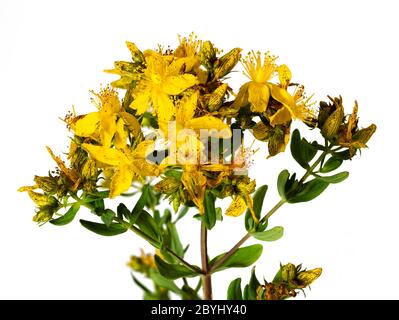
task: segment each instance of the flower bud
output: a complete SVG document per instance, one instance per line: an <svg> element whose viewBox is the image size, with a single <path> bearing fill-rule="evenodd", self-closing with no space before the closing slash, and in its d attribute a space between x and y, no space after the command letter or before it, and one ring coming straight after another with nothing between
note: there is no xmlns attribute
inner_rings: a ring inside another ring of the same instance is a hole
<svg viewBox="0 0 399 320"><path fill-rule="evenodd" d="M281 267L281 277L284 282L290 282L296 278L296 268L294 264L290 263L287 264Z"/></svg>
<svg viewBox="0 0 399 320"><path fill-rule="evenodd" d="M269 139L272 128L272 127L265 124L261 121L260 120L252 129L252 133L254 137L258 140L262 141L266 141Z"/></svg>
<svg viewBox="0 0 399 320"><path fill-rule="evenodd" d="M57 186L58 187L56 178L48 176L35 176L34 179L34 181L38 187L39 188L46 192L54 192L57 190Z"/></svg>
<svg viewBox="0 0 399 320"><path fill-rule="evenodd" d="M357 147L364 147L369 140L375 132L376 130L376 126L377 125L373 124L368 127L360 130L353 135L352 140L355 145L357 144L360 146L354 146Z"/></svg>
<svg viewBox="0 0 399 320"><path fill-rule="evenodd" d="M134 43L127 41L126 40L126 44L132 56L133 61L136 63L143 63L144 61L144 57L142 53L137 47Z"/></svg>
<svg viewBox="0 0 399 320"><path fill-rule="evenodd" d="M56 198L52 196L47 196L49 195L42 194L29 190L28 193L30 197L39 208L48 207L56 207L58 204L58 202Z"/></svg>
<svg viewBox="0 0 399 320"><path fill-rule="evenodd" d="M331 139L335 137L338 132L339 128L341 125L344 118L344 110L342 105L338 105L336 110L329 116L323 125L321 132L324 137L328 139Z"/></svg>
<svg viewBox="0 0 399 320"><path fill-rule="evenodd" d="M95 161L91 159L87 159L83 165L81 171L82 176L86 179L90 180L91 179L96 178L97 174L97 169Z"/></svg>
<svg viewBox="0 0 399 320"><path fill-rule="evenodd" d="M207 98L208 98L207 105L209 111L216 111L222 105L228 86L225 82L224 84L220 85L213 93L209 94Z"/></svg>
<svg viewBox="0 0 399 320"><path fill-rule="evenodd" d="M300 288L304 288L310 285L318 278L319 278L322 272L322 268L317 268L310 270L306 271L302 271L298 273L297 278L297 284L298 282Z"/></svg>
<svg viewBox="0 0 399 320"><path fill-rule="evenodd" d="M221 57L217 62L217 66L215 69L214 73L214 77L215 79L219 79L228 74L234 67L238 62L241 56L241 53L242 49L240 48L235 48L230 51Z"/></svg>
<svg viewBox="0 0 399 320"><path fill-rule="evenodd" d="M199 52L199 56L201 64L204 65L207 69L211 69L216 59L217 50L214 47L210 41L205 41L204 43L203 41L201 48Z"/></svg>
<svg viewBox="0 0 399 320"><path fill-rule="evenodd" d="M44 223L52 219L53 214L52 210L51 210L47 208L47 209L40 210L40 211L36 213L36 215L31 219L35 222L40 223Z"/></svg>
<svg viewBox="0 0 399 320"><path fill-rule="evenodd" d="M173 193L177 191L181 185L181 182L176 179L172 177L166 177L166 178L157 183L154 187L154 189L157 193L158 192L166 194L170 194Z"/></svg>

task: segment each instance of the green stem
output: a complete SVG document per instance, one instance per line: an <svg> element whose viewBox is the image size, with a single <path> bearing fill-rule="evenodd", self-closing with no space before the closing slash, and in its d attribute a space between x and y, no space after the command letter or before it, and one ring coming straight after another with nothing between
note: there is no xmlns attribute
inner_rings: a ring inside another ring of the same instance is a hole
<svg viewBox="0 0 399 320"><path fill-rule="evenodd" d="M212 288L211 275L209 271L209 263L207 245L207 229L204 223L202 221L201 224L201 235L200 239L201 243L201 255L202 271L203 273L202 278L203 288L204 300L212 300Z"/></svg>
<svg viewBox="0 0 399 320"><path fill-rule="evenodd" d="M227 252L218 260L212 265L209 272L212 273L232 256L242 245L244 243L251 237L251 233L249 232L244 236ZM313 164L313 165L309 167L304 175L299 182L299 184L303 183L313 172L313 171L317 166L325 157L330 151L331 146L328 146ZM262 223L268 220L286 201L280 200L258 223Z"/></svg>

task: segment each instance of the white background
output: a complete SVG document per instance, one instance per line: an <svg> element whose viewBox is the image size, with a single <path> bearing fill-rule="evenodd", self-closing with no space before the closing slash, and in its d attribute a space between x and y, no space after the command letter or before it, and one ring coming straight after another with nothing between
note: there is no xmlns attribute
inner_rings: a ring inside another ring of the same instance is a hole
<svg viewBox="0 0 399 320"><path fill-rule="evenodd" d="M102 238L83 229L77 221L65 227L46 226L38 227L31 221L33 206L27 195L15 192L19 186L31 183L34 174L45 174L54 164L43 146L49 145L59 154L66 149L68 141L64 124L59 120L73 104L81 114L92 110L88 91L115 79L101 71L112 66L113 61L130 58L123 41L132 40L141 48L153 48L159 43L177 46L177 32L185 36L194 30L202 39L210 39L218 46L227 50L238 45L245 50L269 50L280 57L279 62L289 64L296 81L305 84L308 92L315 92L317 99L330 95L343 94L347 112L351 111L354 98L359 100L361 125L377 124L378 130L361 157L357 157L345 167L352 173L343 184L331 186L316 200L307 204L287 205L271 219L270 225L284 225L286 234L279 242L264 244L264 254L258 262L257 272L259 277L271 278L281 262L303 263L307 267L324 267L323 275L307 293L308 299L386 299L399 298L398 255L399 228L397 155L398 127L398 60L397 33L399 29L397 1L158 1L0 1L0 105L1 109L0 202L1 221L0 236L0 298L46 299L140 299L142 294L132 283L126 263L130 254L137 254L144 243L132 234L127 233L118 237ZM279 199L275 190L276 175L282 168L301 171L287 153L266 161L265 152L260 152L252 169L252 176L257 178L259 185L266 183L270 186L265 205L268 209ZM228 218L210 234L210 251L211 257L229 248L244 232L242 218ZM198 224L186 217L182 238L187 243L191 243L190 260L199 264L198 245ZM249 270L236 270L215 274L214 289L216 298L225 298L226 284L239 275L248 278Z"/></svg>

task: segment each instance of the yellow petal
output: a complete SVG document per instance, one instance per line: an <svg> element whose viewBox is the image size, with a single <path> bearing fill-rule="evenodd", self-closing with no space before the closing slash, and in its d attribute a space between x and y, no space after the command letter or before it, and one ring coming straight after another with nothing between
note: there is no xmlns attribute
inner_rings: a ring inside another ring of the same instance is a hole
<svg viewBox="0 0 399 320"><path fill-rule="evenodd" d="M149 107L149 103L150 97L148 91L144 91L135 95L134 99L130 105L128 106L131 108L135 110L136 110L137 114L140 115L147 111L147 110Z"/></svg>
<svg viewBox="0 0 399 320"><path fill-rule="evenodd" d="M197 138L194 132L194 134L190 134L191 130L187 130L187 135L185 130L181 130L178 135L177 140L176 147L177 147L176 151L177 161L180 164L188 165L189 164L194 165L199 163L202 150L204 149L202 142Z"/></svg>
<svg viewBox="0 0 399 320"><path fill-rule="evenodd" d="M200 213L200 214L204 214L204 207L203 203L205 195L206 183L207 179L200 171L196 170L192 170L188 171L183 172L181 180L191 199L198 208Z"/></svg>
<svg viewBox="0 0 399 320"><path fill-rule="evenodd" d="M122 118L121 118L117 121L116 128L116 132L114 142L115 147L121 149L126 148L127 140L127 134L124 128L124 122Z"/></svg>
<svg viewBox="0 0 399 320"><path fill-rule="evenodd" d="M143 159L145 158L154 151L155 144L153 140L147 140L138 144L132 154L133 156L133 158L139 159Z"/></svg>
<svg viewBox="0 0 399 320"><path fill-rule="evenodd" d="M291 72L288 66L284 64L278 67L277 70L280 83L283 88L287 88L291 80L292 76Z"/></svg>
<svg viewBox="0 0 399 320"><path fill-rule="evenodd" d="M202 129L209 131L210 136L222 138L230 138L232 134L229 126L220 119L212 116L205 116L201 117L195 118L186 123L186 127L199 131Z"/></svg>
<svg viewBox="0 0 399 320"><path fill-rule="evenodd" d="M124 122L128 127L129 129L133 134L135 136L139 135L141 131L141 126L137 119L131 114L127 112L120 112L120 116L121 116Z"/></svg>
<svg viewBox="0 0 399 320"><path fill-rule="evenodd" d="M177 110L176 115L176 121L184 126L187 121L191 120L194 116L196 108L197 108L198 92L197 91L188 97L184 97L182 101L180 103Z"/></svg>
<svg viewBox="0 0 399 320"><path fill-rule="evenodd" d="M111 143L116 131L116 115L114 114L107 114L101 113L101 124L100 133L102 145L105 147L110 147Z"/></svg>
<svg viewBox="0 0 399 320"><path fill-rule="evenodd" d="M144 158L145 159L135 159L131 162L134 168L135 173L140 176L146 177L149 176L159 176L160 172L158 166L148 160Z"/></svg>
<svg viewBox="0 0 399 320"><path fill-rule="evenodd" d="M241 86L232 106L230 107L233 109L238 109L242 107L248 103L248 88L251 82L248 82Z"/></svg>
<svg viewBox="0 0 399 320"><path fill-rule="evenodd" d="M161 121L168 121L174 116L175 112L175 107L173 103L170 99L168 95L157 90L154 90L151 97L152 99L153 104L158 117Z"/></svg>
<svg viewBox="0 0 399 320"><path fill-rule="evenodd" d="M225 214L229 216L233 216L235 217L239 216L244 213L244 212L247 208L247 206L244 199L242 197L238 196L236 197L235 197L230 205L226 211Z"/></svg>
<svg viewBox="0 0 399 320"><path fill-rule="evenodd" d="M190 74L182 74L184 75L171 76L167 77L167 79L163 82L162 87L163 90L166 94L171 95L177 95L181 93L185 90L193 86L194 85L199 83L197 78L194 75Z"/></svg>
<svg viewBox="0 0 399 320"><path fill-rule="evenodd" d="M291 120L292 118L292 116L290 112L287 107L283 106L282 108L277 111L274 115L270 117L270 124L273 126L280 124L283 124Z"/></svg>
<svg viewBox="0 0 399 320"><path fill-rule="evenodd" d="M260 113L265 111L267 107L269 100L270 95L270 91L267 85L259 83L252 82L248 87L248 100L251 104L251 111L254 112L258 112Z"/></svg>
<svg viewBox="0 0 399 320"><path fill-rule="evenodd" d="M292 111L295 107L296 104L294 98L284 89L274 84L268 83L268 85L270 89L271 94L273 98L281 103L286 106L293 116Z"/></svg>
<svg viewBox="0 0 399 320"><path fill-rule="evenodd" d="M93 112L86 115L81 119L78 120L75 125L75 134L82 137L88 137L94 133L97 129L99 125L100 120L100 116L99 112Z"/></svg>
<svg viewBox="0 0 399 320"><path fill-rule="evenodd" d="M124 164L129 163L129 161L125 154L119 150L108 148L101 146L97 146L89 144L84 143L82 146L94 159L108 165L113 166L120 166Z"/></svg>
<svg viewBox="0 0 399 320"><path fill-rule="evenodd" d="M129 167L130 166L123 166L116 170L112 178L112 180L110 186L110 198L113 198L118 195L126 191L130 188L134 175L132 171Z"/></svg>

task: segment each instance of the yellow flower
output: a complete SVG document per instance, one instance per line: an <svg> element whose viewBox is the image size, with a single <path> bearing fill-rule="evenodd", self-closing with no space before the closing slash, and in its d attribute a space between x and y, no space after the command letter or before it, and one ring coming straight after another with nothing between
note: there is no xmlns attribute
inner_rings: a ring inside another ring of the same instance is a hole
<svg viewBox="0 0 399 320"><path fill-rule="evenodd" d="M180 61L184 61L185 68L185 72L188 72L195 68L199 67L200 62L199 57L197 54L201 45L202 41L197 39L199 38L192 32L188 37L184 37L178 36L179 41L179 45L173 53L174 56L181 59Z"/></svg>
<svg viewBox="0 0 399 320"><path fill-rule="evenodd" d="M256 55L252 50L242 62L245 70L244 73L251 81L246 83L241 87L233 105L233 109L242 107L249 103L252 112L258 113L262 113L266 111L269 101L270 95L283 106L274 114L270 118L270 123L273 127L278 124L283 124L293 119L307 120L310 116L308 106L309 99L303 99L303 92L299 91L292 96L286 91L290 83L292 75L288 66L284 65L277 66L275 62L277 57L271 55L267 52L262 60L260 51ZM269 82L277 72L281 84L279 85Z"/></svg>
<svg viewBox="0 0 399 320"><path fill-rule="evenodd" d="M250 103L251 111L253 112L260 113L266 111L270 95L270 88L268 82L275 74L277 67L275 61L277 57L271 55L267 52L264 56L263 63L262 61L260 52L256 53L252 51L241 61L245 70L244 73L251 81L244 84L240 89L233 106L238 108Z"/></svg>
<svg viewBox="0 0 399 320"><path fill-rule="evenodd" d="M75 134L82 137L90 137L100 142L105 147L110 147L111 143L116 131L117 114L121 111L121 106L117 92L109 87L106 87L97 94L93 92L99 101L93 100L99 111L90 113L86 115L75 123L74 128Z"/></svg>
<svg viewBox="0 0 399 320"><path fill-rule="evenodd" d="M283 79L280 75L280 80L282 88L274 84L270 84L272 95L272 97L284 105L274 114L270 118L270 124L273 126L281 124L285 124L293 119L298 119L306 123L310 123L314 116L314 112L311 107L315 103L310 101L314 95L307 97L304 94L304 86L297 86L292 97L284 87L287 83L288 78ZM281 70L278 72L283 72L286 76L291 75L288 69L289 74L286 70Z"/></svg>
<svg viewBox="0 0 399 320"><path fill-rule="evenodd" d="M119 149L107 148L107 147L88 144L84 143L82 146L93 158L101 163L106 167L110 167L114 169L111 179L110 187L110 199L128 190L131 185L132 181L136 179L140 180L144 177L149 176L159 176L159 168L154 164L148 161L146 157L154 151L154 141L144 141L137 145L137 146L134 150L130 150L126 145L126 139L125 141L125 146ZM119 146L122 147L122 142L121 140Z"/></svg>
<svg viewBox="0 0 399 320"><path fill-rule="evenodd" d="M213 116L208 116L194 117L197 106L199 93L196 91L189 96L185 96L176 107L175 122L169 122L165 120L158 121L161 130L168 139L170 143L170 155L166 160L171 164L198 164L200 158L200 154L204 147L202 143L198 138L202 130L207 130L210 136L221 138L231 138L231 131L228 125L226 124L220 119ZM168 132L171 130L176 132ZM172 160L174 163L170 163Z"/></svg>
<svg viewBox="0 0 399 320"><path fill-rule="evenodd" d="M148 110L151 102L154 111L157 115L158 119L167 121L171 119L175 113L175 106L170 96L178 95L187 89L198 83L197 79L194 75L186 73L181 75L180 73L185 65L184 59L175 59L170 62L171 58L168 56L163 56L154 51L146 51L144 54L147 66L144 72L143 77L138 84L133 93L134 100L130 105L131 108L136 110L138 114L142 114Z"/></svg>

